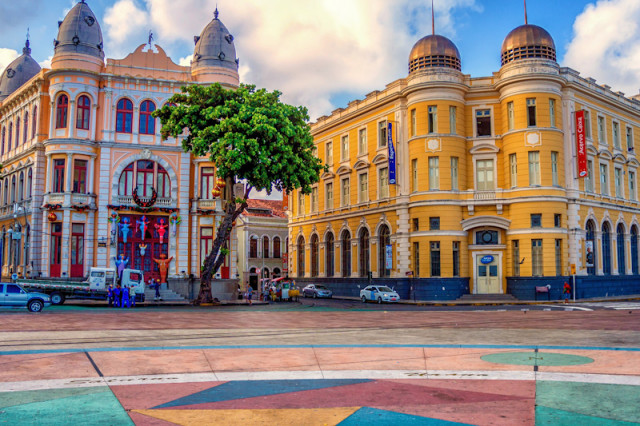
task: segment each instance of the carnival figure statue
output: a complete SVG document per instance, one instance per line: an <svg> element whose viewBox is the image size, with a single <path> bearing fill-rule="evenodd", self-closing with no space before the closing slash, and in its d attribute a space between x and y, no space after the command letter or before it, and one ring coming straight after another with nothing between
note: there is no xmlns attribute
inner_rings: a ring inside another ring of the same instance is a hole
<svg viewBox="0 0 640 426"><path fill-rule="evenodd" d="M124 270L129 262L129 258L124 255L125 254L121 254L120 253L119 258L113 257L117 270L119 280L123 279L122 278L122 274Z"/></svg>
<svg viewBox="0 0 640 426"><path fill-rule="evenodd" d="M168 226L167 223L166 225L163 218L159 219L159 222L154 225L158 233L159 237L160 244L162 244L166 230Z"/></svg>
<svg viewBox="0 0 640 426"><path fill-rule="evenodd" d="M149 224L149 220L146 217L146 215L143 215L140 219L136 221L136 223L140 230L141 234L141 238L144 242L146 233Z"/></svg>
<svg viewBox="0 0 640 426"><path fill-rule="evenodd" d="M121 233L123 237L123 243L127 243L129 232L130 234L130 228L131 224L128 218L126 217L124 218L123 218L119 225Z"/></svg>
<svg viewBox="0 0 640 426"><path fill-rule="evenodd" d="M162 253L161 255L160 253L160 259L157 259L152 257L153 261L157 263L159 268L161 283L166 283L167 275L169 267L169 263L173 260L173 257L172 257L168 259L166 258L166 254Z"/></svg>

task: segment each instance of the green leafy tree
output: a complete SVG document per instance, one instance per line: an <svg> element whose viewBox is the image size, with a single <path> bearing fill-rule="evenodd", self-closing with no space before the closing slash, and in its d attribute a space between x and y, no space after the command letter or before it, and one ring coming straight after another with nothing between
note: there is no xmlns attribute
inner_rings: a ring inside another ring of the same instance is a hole
<svg viewBox="0 0 640 426"><path fill-rule="evenodd" d="M270 92L264 89L257 89L252 85L242 85L234 90L226 89L217 83L209 86L191 85L182 88L182 92L172 96L164 107L156 111L153 115L160 118L162 125L161 133L164 138L186 136L182 143L183 149L197 156L208 156L215 165L217 176L225 179L226 189L223 204L225 215L218 228L211 252L203 262L199 295L195 301L196 305L212 301L211 280L222 264L228 249L225 245L236 219L245 209L252 190L271 192L272 188L286 193L298 188L304 193L311 193L311 185L317 182L325 167L313 152L314 145L308 122L307 108L293 106L280 102L280 91ZM244 182L244 191L240 194L233 194L234 185L239 181Z"/></svg>

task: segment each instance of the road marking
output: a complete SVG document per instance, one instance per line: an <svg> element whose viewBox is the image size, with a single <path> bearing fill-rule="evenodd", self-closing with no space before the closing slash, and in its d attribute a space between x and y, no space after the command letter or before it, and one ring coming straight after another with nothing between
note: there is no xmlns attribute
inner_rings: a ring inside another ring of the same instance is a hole
<svg viewBox="0 0 640 426"><path fill-rule="evenodd" d="M561 309L568 310L592 311L594 310L586 307L572 305L570 306L562 304L558 305L543 305L541 304L536 306L544 307ZM549 309L545 309L543 310L547 310Z"/></svg>
<svg viewBox="0 0 640 426"><path fill-rule="evenodd" d="M617 310L640 310L640 302L591 302L587 303L580 303L583 305L595 307L612 309Z"/></svg>

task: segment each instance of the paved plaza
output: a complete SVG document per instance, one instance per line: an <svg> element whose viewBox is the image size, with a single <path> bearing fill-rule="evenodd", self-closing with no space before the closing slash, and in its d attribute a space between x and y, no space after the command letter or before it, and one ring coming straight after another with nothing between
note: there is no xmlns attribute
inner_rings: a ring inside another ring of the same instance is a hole
<svg viewBox="0 0 640 426"><path fill-rule="evenodd" d="M51 308L37 315L20 312L3 312L0 354L0 424L111 424L164 425L241 424L342 425L553 424L629 424L640 422L640 310L447 312L439 311L386 311L367 308L344 310L269 307L147 308L126 311L66 306Z"/></svg>

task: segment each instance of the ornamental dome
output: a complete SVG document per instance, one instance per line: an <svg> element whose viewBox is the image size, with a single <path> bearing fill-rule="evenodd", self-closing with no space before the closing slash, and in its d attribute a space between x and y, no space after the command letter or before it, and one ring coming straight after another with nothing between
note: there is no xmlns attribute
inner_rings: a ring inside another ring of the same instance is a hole
<svg viewBox="0 0 640 426"><path fill-rule="evenodd" d="M204 29L200 35L194 37L195 45L191 68L193 73L204 68L214 67L219 68L225 68L237 73L239 62L236 56L236 52L234 42L234 38L229 32L225 26L218 18L218 10L216 9L214 13L214 18Z"/></svg>
<svg viewBox="0 0 640 426"><path fill-rule="evenodd" d="M31 50L29 46L29 41L27 40L23 49L23 54L9 64L0 77L0 101L3 100L33 77L40 72L41 68L37 62L30 56Z"/></svg>
<svg viewBox="0 0 640 426"><path fill-rule="evenodd" d="M450 68L461 71L461 64L460 55L458 50L454 43L447 38L442 36L433 34L422 38L414 45L409 56L409 73L422 69L434 67L441 67Z"/></svg>
<svg viewBox="0 0 640 426"><path fill-rule="evenodd" d="M516 28L509 33L504 40L502 46L501 62L502 66L514 61L522 59L544 59L556 61L556 51L554 42L550 34L544 29L535 25L526 24Z"/></svg>
<svg viewBox="0 0 640 426"><path fill-rule="evenodd" d="M103 41L101 29L96 17L88 5L83 0L74 6L59 24L58 36L54 41L54 48L55 52L52 60L52 68L57 68L53 64L66 56L86 55L94 59L89 61L103 63L104 61Z"/></svg>

